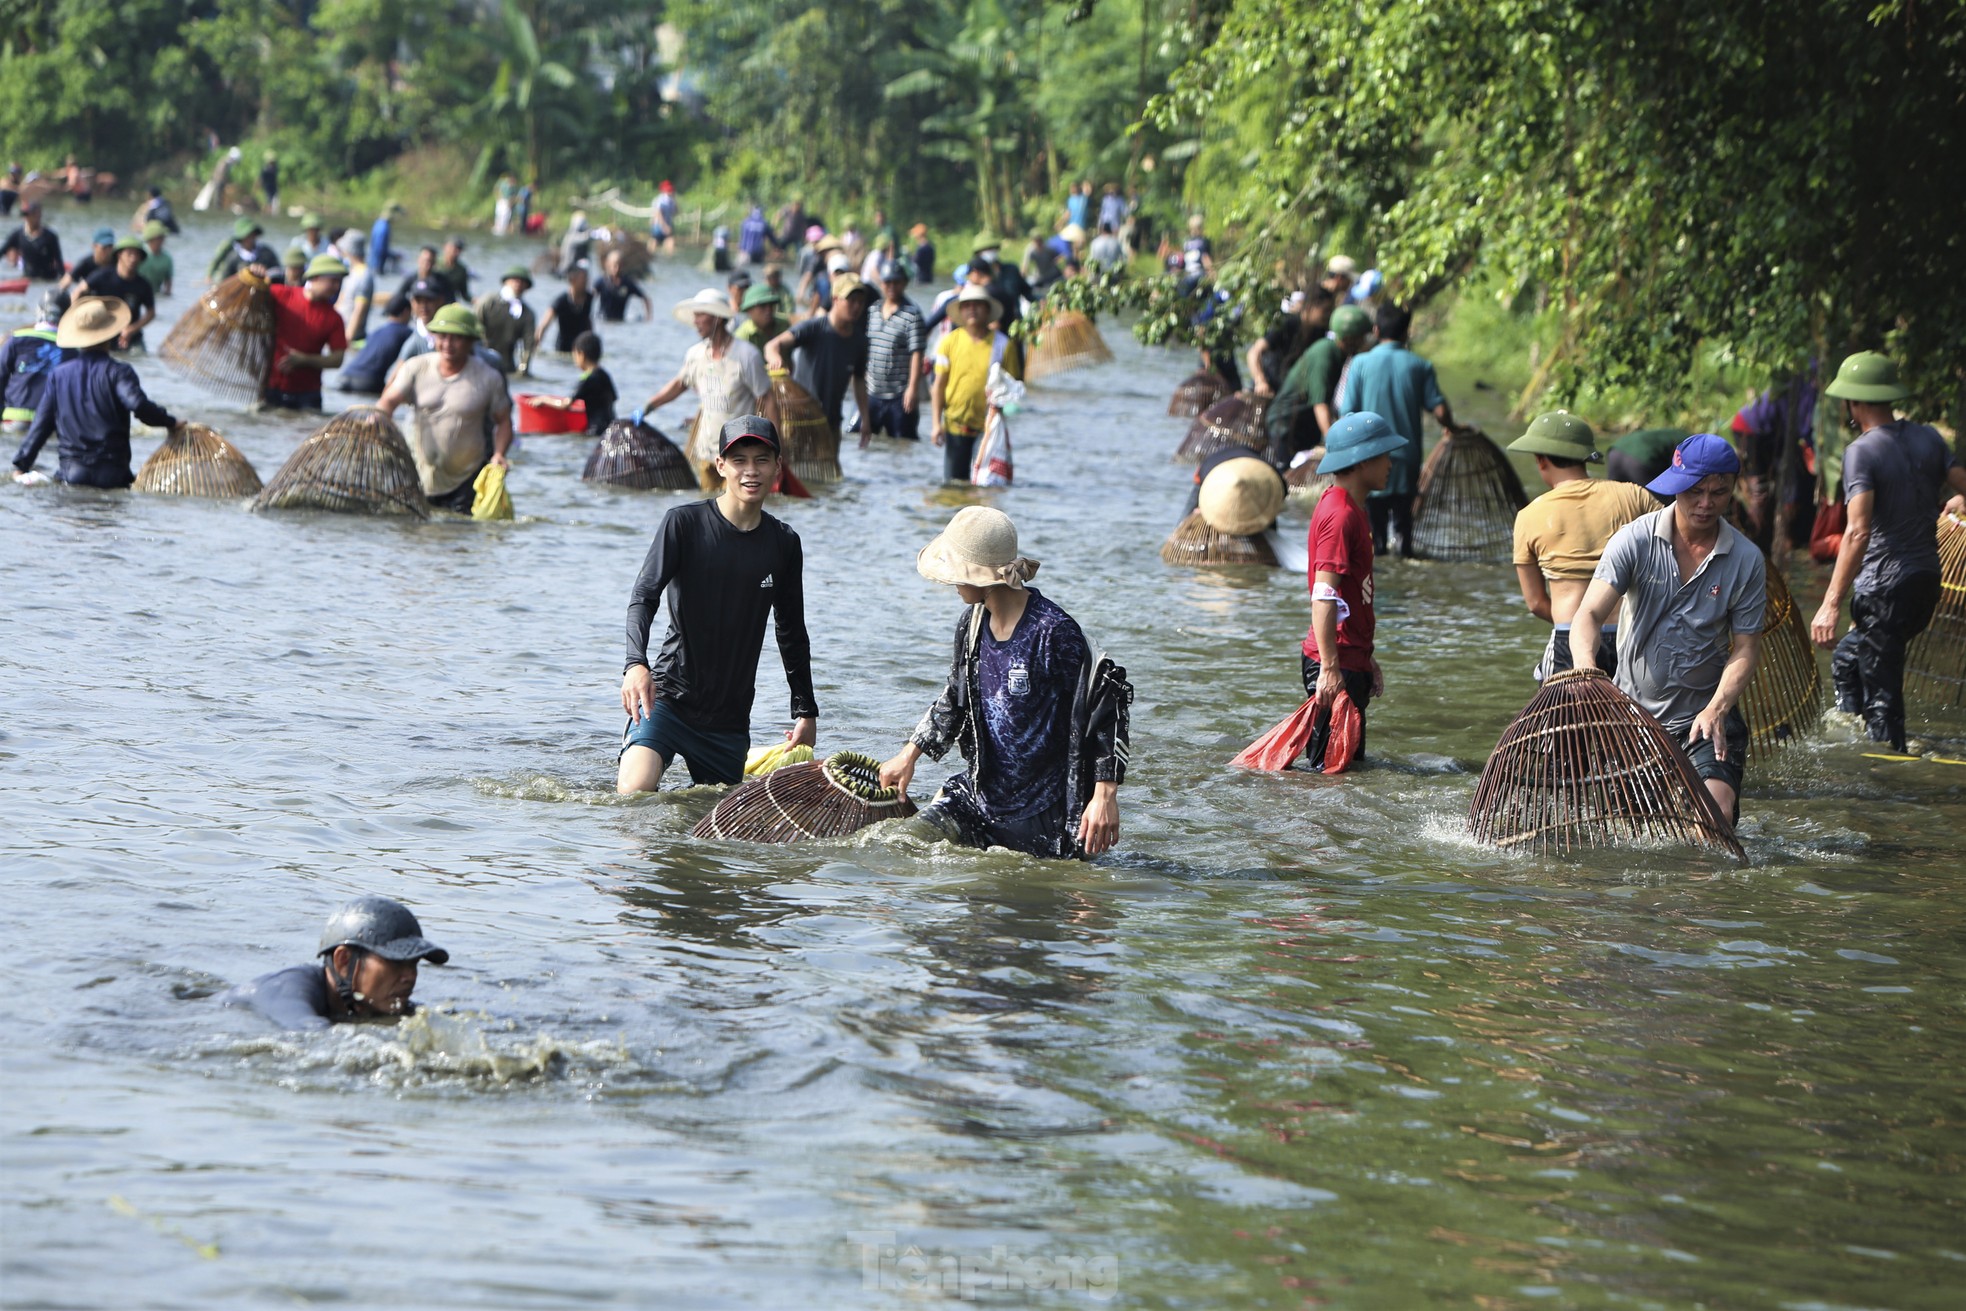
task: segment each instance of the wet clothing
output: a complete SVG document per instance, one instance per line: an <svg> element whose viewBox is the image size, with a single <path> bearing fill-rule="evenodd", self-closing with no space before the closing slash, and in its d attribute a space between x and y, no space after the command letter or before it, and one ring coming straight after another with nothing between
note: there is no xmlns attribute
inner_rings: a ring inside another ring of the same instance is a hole
<svg viewBox="0 0 1966 1311"><path fill-rule="evenodd" d="M1903 419L1863 433L1843 454L1843 484L1845 500L1867 491L1873 493L1870 539L1852 590L1857 593L1888 591L1912 576L1940 571L1934 526L1945 500L1948 470L1958 464L1935 429Z"/></svg>
<svg viewBox="0 0 1966 1311"><path fill-rule="evenodd" d="M440 281L450 289L453 300L462 303L469 303L471 274L466 264L460 259L447 264L439 264L433 270L433 280Z"/></svg>
<svg viewBox="0 0 1966 1311"><path fill-rule="evenodd" d="M1571 641L1572 624L1564 623L1555 626L1545 650L1545 655L1535 672L1539 682L1554 674L1573 669L1575 664ZM1606 675L1615 679L1617 671L1616 626L1608 624L1601 627L1597 651L1597 665Z"/></svg>
<svg viewBox="0 0 1966 1311"><path fill-rule="evenodd" d="M646 296L643 290L632 278L625 276L617 280L604 276L594 281L592 289L594 299L598 306L600 319L605 322L623 322L630 299Z"/></svg>
<svg viewBox="0 0 1966 1311"><path fill-rule="evenodd" d="M1058 858L1078 855L1076 830L1096 782L1123 783L1128 756L1128 706L1133 695L1122 670L1104 658L1094 659L1075 620L1033 588L1010 639L996 640L982 606L967 607L956 625L950 676L941 695L923 716L910 740L931 759L940 760L955 747L969 764L967 772L951 779L925 813L960 840L976 845L999 845L1040 857Z"/></svg>
<svg viewBox="0 0 1966 1311"><path fill-rule="evenodd" d="M255 265L271 274L278 274L281 268L279 256L268 246L255 239L249 244L228 240L218 249L208 267L208 275L215 283L230 278L249 266Z"/></svg>
<svg viewBox="0 0 1966 1311"><path fill-rule="evenodd" d="M621 755L631 746L649 747L661 757L665 771L679 755L686 761L693 785L734 785L741 782L749 746L749 730L720 730L700 728L684 720L667 700L656 700L646 717L631 720L624 730Z"/></svg>
<svg viewBox="0 0 1966 1311"><path fill-rule="evenodd" d="M790 691L790 717L817 718L803 605L803 557L799 534L767 512L756 529L742 533L726 520L713 499L671 509L660 524L631 592L627 610L627 667L641 664L650 670L657 696L695 729L748 734L767 614L772 617ZM651 661L647 647L653 618L666 599L670 623L659 653Z"/></svg>
<svg viewBox="0 0 1966 1311"><path fill-rule="evenodd" d="M47 389L55 367L75 353L55 344L56 330L31 328L15 331L0 350L0 419L10 422L31 422Z"/></svg>
<svg viewBox="0 0 1966 1311"><path fill-rule="evenodd" d="M1592 577L1612 585L1624 598L1619 620L1617 685L1682 740L1693 719L1707 706L1720 682L1734 634L1760 634L1766 606L1765 557L1743 534L1722 520L1716 545L1687 581L1681 583L1672 540L1674 509L1669 506L1636 519L1612 536Z"/></svg>
<svg viewBox="0 0 1966 1311"><path fill-rule="evenodd" d="M67 483L105 488L124 488L133 482L128 424L132 415L151 427L169 429L177 420L146 396L134 368L100 348L91 348L56 366L25 438L13 462L19 472L30 472L49 437L58 435L58 479Z"/></svg>
<svg viewBox="0 0 1966 1311"><path fill-rule="evenodd" d="M596 436L604 434L609 425L614 422L617 393L611 377L604 369L597 367L583 374L571 400L583 403L586 417L585 435Z"/></svg>
<svg viewBox="0 0 1966 1311"><path fill-rule="evenodd" d="M250 1008L287 1030L324 1029L331 1026L331 994L323 964L318 960L264 975L219 995L216 1000L220 1006Z"/></svg>
<svg viewBox="0 0 1966 1311"><path fill-rule="evenodd" d="M732 335L737 339L752 344L761 351L765 344L780 335L791 326L788 320L775 315L765 327L761 328L747 314L733 331Z"/></svg>
<svg viewBox="0 0 1966 1311"><path fill-rule="evenodd" d="M1351 360L1341 407L1343 414L1367 412L1379 414L1406 442L1406 447L1393 453L1392 472L1385 491L1372 493L1374 498L1409 500L1416 492L1423 451L1423 416L1445 404L1431 363L1398 342L1383 342ZM1402 536L1410 536L1410 509L1407 530Z"/></svg>
<svg viewBox="0 0 1966 1311"><path fill-rule="evenodd" d="M173 207L168 200L161 197L153 197L147 202L139 227L145 222L154 221L161 223L170 234L177 235L181 231L179 223L175 216Z"/></svg>
<svg viewBox="0 0 1966 1311"><path fill-rule="evenodd" d="M165 285L174 282L174 258L166 251L147 251L138 268L138 275L149 283L154 293L161 293Z"/></svg>
<svg viewBox="0 0 1966 1311"><path fill-rule="evenodd" d="M948 434L976 435L983 430L988 414L987 382L991 366L1007 360L1011 341L1004 332L988 332L979 339L960 326L945 334L937 344L933 359L933 368L943 379L943 420Z"/></svg>
<svg viewBox="0 0 1966 1311"><path fill-rule="evenodd" d="M1529 503L1515 516L1513 562L1519 566L1536 566L1547 580L1589 581L1610 538L1628 523L1659 508L1658 500L1641 486L1609 480L1585 479L1564 480Z"/></svg>
<svg viewBox="0 0 1966 1311"><path fill-rule="evenodd" d="M1929 626L1941 593L1941 575L1936 572L1910 574L1890 586L1852 594L1852 627L1833 649L1832 674L1839 710L1863 716L1870 739L1889 743L1901 753L1906 749L1905 710L1902 687L1908 643Z"/></svg>
<svg viewBox="0 0 1966 1311"><path fill-rule="evenodd" d="M315 303L304 287L279 285L269 288L275 312L275 334L266 390L318 398L322 385L320 368L312 366L287 366L288 358L296 352L320 356L347 349L344 320L331 303Z"/></svg>
<svg viewBox="0 0 1966 1311"><path fill-rule="evenodd" d="M522 300L507 300L501 287L479 298L474 307L482 326L482 344L498 355L500 371L509 374L517 372L522 365L529 365L532 348L537 336L537 320L533 310Z"/></svg>
<svg viewBox="0 0 1966 1311"><path fill-rule="evenodd" d="M919 428L920 409L911 412L906 409L903 395L869 397L868 413L861 417L860 426L863 431L873 434L884 434L899 440L918 441L920 437Z"/></svg>
<svg viewBox="0 0 1966 1311"><path fill-rule="evenodd" d="M1683 745L1697 775L1704 780L1715 780L1727 784L1738 794L1741 787L1750 748L1749 733L1743 713L1738 705L1729 710L1723 720L1723 734L1727 749L1727 759L1717 760L1713 739L1705 738L1686 746L1686 736L1691 723L1669 728ZM1738 819L1738 799L1732 819Z"/></svg>
<svg viewBox="0 0 1966 1311"><path fill-rule="evenodd" d="M1309 582L1315 596L1319 571L1338 574L1337 658L1341 671L1371 672L1375 637L1373 550L1368 517L1343 487L1331 486L1321 494L1309 527ZM1301 654L1314 662L1320 657L1314 625L1301 643Z"/></svg>
<svg viewBox="0 0 1966 1311"><path fill-rule="evenodd" d="M1022 318L1022 301L1035 301L1038 294L1018 269L1006 263L999 262L994 266L992 278L985 288L1003 309L997 326L1006 332Z"/></svg>
<svg viewBox="0 0 1966 1311"><path fill-rule="evenodd" d="M44 226L39 233L30 236L23 226L8 236L4 244L0 244L0 258L12 253L19 256L21 275L30 280L49 281L58 280L65 274L59 240L53 230Z"/></svg>
<svg viewBox="0 0 1966 1311"><path fill-rule="evenodd" d="M370 332L360 352L339 371L339 389L345 392L379 395L384 388L389 370L396 361L404 345L414 333L408 322L386 320Z"/></svg>
<svg viewBox="0 0 1966 1311"><path fill-rule="evenodd" d="M497 420L510 414L511 402L502 373L474 354L457 374L446 377L440 369L441 356L431 353L411 357L402 364L396 377L416 415L409 443L425 494L435 502L460 491L468 493L475 478L490 460L492 449L491 430Z"/></svg>
<svg viewBox="0 0 1966 1311"><path fill-rule="evenodd" d="M917 305L904 297L893 313L887 313L885 300L870 305L865 323L868 341L866 384L870 397L898 397L904 394L910 380L910 356L924 354L926 334L922 313Z"/></svg>
<svg viewBox="0 0 1966 1311"><path fill-rule="evenodd" d="M1266 430L1270 440L1272 461L1287 468L1295 454L1321 444L1324 438L1314 408L1318 403L1334 408L1336 391L1347 357L1337 338L1328 334L1313 342L1288 368L1265 415Z"/></svg>
<svg viewBox="0 0 1966 1311"><path fill-rule="evenodd" d="M700 465L709 466L716 460L722 426L731 418L758 413L762 398L770 391L770 379L761 351L749 343L733 340L727 342L721 356L713 356L711 341L703 338L687 350L677 377L698 396L699 407L688 452Z"/></svg>
<svg viewBox="0 0 1966 1311"><path fill-rule="evenodd" d="M553 314L553 323L556 333L554 349L561 353L571 353L574 343L582 334L593 330L593 315L597 298L591 293L583 300L576 303L570 292L562 291L549 306Z"/></svg>
<svg viewBox="0 0 1966 1311"><path fill-rule="evenodd" d="M1360 713L1359 737L1353 761L1363 760L1365 753L1366 729L1368 720L1367 709L1372 693L1373 677L1369 671L1346 669L1341 666L1340 674L1347 695ZM1316 715L1311 735L1306 744L1305 763L1312 770L1322 773L1331 735L1332 717L1328 711ZM1302 659L1302 678L1307 697L1314 697L1323 666L1314 655L1304 655Z"/></svg>
<svg viewBox="0 0 1966 1311"><path fill-rule="evenodd" d="M835 431L841 427L844 400L854 376L866 376L869 356L869 342L864 323L856 326L850 335L841 334L833 325L829 315L816 315L792 328L795 352L794 380L816 399Z"/></svg>

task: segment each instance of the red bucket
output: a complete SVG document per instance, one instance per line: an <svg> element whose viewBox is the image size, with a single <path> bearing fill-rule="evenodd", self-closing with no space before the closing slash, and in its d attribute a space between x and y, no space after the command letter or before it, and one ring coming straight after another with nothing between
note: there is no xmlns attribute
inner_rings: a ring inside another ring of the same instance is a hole
<svg viewBox="0 0 1966 1311"><path fill-rule="evenodd" d="M586 419L584 402L576 401L564 410L541 402L546 399L532 394L519 394L515 396L517 433L526 434L554 434L585 433Z"/></svg>
<svg viewBox="0 0 1966 1311"><path fill-rule="evenodd" d="M23 294L28 290L29 280L25 278L14 278L12 279L0 279L0 294Z"/></svg>

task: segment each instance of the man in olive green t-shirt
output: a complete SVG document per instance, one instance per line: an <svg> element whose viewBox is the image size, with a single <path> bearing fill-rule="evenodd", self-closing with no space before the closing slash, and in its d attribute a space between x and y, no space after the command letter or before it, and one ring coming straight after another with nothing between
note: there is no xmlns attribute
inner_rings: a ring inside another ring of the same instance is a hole
<svg viewBox="0 0 1966 1311"><path fill-rule="evenodd" d="M1332 313L1330 333L1312 344L1290 369L1266 415L1266 427L1271 443L1271 459L1279 468L1288 468L1298 453L1322 443L1324 433L1336 419L1335 395L1346 361L1364 350L1370 334L1370 319L1363 309L1346 304Z"/></svg>

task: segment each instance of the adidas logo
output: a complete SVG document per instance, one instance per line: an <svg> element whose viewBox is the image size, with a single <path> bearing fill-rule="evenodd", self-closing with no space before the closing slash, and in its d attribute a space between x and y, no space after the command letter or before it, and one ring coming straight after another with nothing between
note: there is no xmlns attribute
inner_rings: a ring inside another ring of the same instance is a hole
<svg viewBox="0 0 1966 1311"><path fill-rule="evenodd" d="M771 589L773 586L773 575L767 574L762 580L759 586L761 590L766 589Z"/></svg>

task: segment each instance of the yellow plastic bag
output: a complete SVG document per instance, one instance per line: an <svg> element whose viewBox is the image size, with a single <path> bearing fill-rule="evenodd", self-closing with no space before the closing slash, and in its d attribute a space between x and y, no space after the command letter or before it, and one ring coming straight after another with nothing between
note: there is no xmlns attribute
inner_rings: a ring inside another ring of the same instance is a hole
<svg viewBox="0 0 1966 1311"><path fill-rule="evenodd" d="M514 518L513 504L506 487L506 470L504 466L493 463L485 466L474 482L474 498L471 515L475 520L509 520Z"/></svg>
<svg viewBox="0 0 1966 1311"><path fill-rule="evenodd" d="M766 774L785 766L810 762L815 757L811 746L800 744L779 743L774 745L751 748L747 754L744 773L748 777Z"/></svg>

